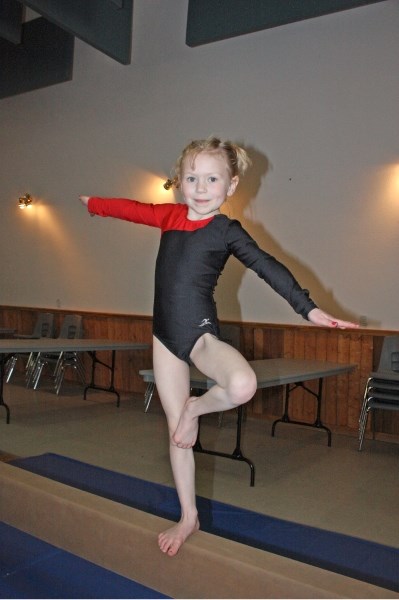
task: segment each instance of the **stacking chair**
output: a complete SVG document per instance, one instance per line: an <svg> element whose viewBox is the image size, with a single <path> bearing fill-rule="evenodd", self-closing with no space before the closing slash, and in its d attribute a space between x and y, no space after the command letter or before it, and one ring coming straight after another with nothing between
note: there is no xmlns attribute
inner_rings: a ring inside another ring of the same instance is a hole
<svg viewBox="0 0 399 600"><path fill-rule="evenodd" d="M33 330L31 334L14 334L14 338L23 339L36 339L44 337L54 337L54 314L47 312L44 313L39 313ZM5 381L9 382L11 378L18 360L20 358L25 358L26 362L25 369L29 369L35 355L34 353L18 353L12 355L8 360L6 364L5 377Z"/></svg>
<svg viewBox="0 0 399 600"><path fill-rule="evenodd" d="M371 373L366 383L364 395L359 420L359 451L362 449L369 413L376 410L380 410L399 411L399 336L386 336L384 339L379 363L377 371ZM374 438L374 418L372 424Z"/></svg>
<svg viewBox="0 0 399 600"><path fill-rule="evenodd" d="M85 383L85 375L83 363L78 352L65 351L61 351L56 353L49 353L41 352L37 354L27 374L27 387L31 386L35 389L37 389L44 367L50 365L54 366L53 373L55 392L59 394L64 377L65 372L68 367L75 369L82 383ZM83 337L82 315L66 315L62 323L58 339L77 339Z"/></svg>

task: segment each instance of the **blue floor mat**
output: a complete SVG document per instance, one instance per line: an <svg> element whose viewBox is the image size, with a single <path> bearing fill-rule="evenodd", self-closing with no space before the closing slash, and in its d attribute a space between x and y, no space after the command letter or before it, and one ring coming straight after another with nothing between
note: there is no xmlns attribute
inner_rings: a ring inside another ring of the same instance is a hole
<svg viewBox="0 0 399 600"><path fill-rule="evenodd" d="M126 578L40 540L0 521L0 598L56 598L63 599L116 598L142 599L153 598L168 598L166 596Z"/></svg>
<svg viewBox="0 0 399 600"><path fill-rule="evenodd" d="M202 530L226 538L379 586L399 592L399 549L328 531L276 518L201 497L197 497L198 508ZM175 490L167 486L150 482L90 465L73 459L49 453L38 456L14 460L11 464L43 476L124 504L161 517L176 521L179 517L179 506Z"/></svg>

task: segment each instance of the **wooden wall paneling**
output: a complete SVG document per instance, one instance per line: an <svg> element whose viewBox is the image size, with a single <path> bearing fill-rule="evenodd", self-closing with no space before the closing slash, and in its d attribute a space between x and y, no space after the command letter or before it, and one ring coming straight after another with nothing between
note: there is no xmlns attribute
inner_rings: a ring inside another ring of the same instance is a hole
<svg viewBox="0 0 399 600"><path fill-rule="evenodd" d="M260 359L263 357L264 351L264 330L261 328L254 328L253 331L253 357L256 361L256 359Z"/></svg>
<svg viewBox="0 0 399 600"><path fill-rule="evenodd" d="M254 355L253 340L253 328L246 324L242 324L242 334L241 339L242 345L241 350L244 356L248 360L252 360Z"/></svg>
<svg viewBox="0 0 399 600"><path fill-rule="evenodd" d="M303 359L306 357L305 354L306 350L305 341L305 332L303 328L299 328L301 329L294 329L294 357L300 358Z"/></svg>
<svg viewBox="0 0 399 600"><path fill-rule="evenodd" d="M305 345L305 350L304 348L306 358L312 359L316 360L317 356L317 352L318 346L320 342L320 330L312 327L309 327L308 331L305 331L304 341Z"/></svg>
<svg viewBox="0 0 399 600"><path fill-rule="evenodd" d="M322 329L317 329L317 341L315 351L315 357L314 355L315 360L327 360L328 342L329 338L328 334L328 330Z"/></svg>
<svg viewBox="0 0 399 600"><path fill-rule="evenodd" d="M338 362L338 343L339 337L341 332L335 329L329 329L325 331L326 339L326 350L325 359L332 362Z"/></svg>
<svg viewBox="0 0 399 600"><path fill-rule="evenodd" d="M295 332L294 330L290 328L286 328L284 332L284 337L283 356L287 358L294 358L295 356Z"/></svg>
<svg viewBox="0 0 399 600"><path fill-rule="evenodd" d="M284 345L284 330L280 328L274 328L269 328L265 330L264 345L263 354L262 358L278 358L282 357L283 353Z"/></svg>

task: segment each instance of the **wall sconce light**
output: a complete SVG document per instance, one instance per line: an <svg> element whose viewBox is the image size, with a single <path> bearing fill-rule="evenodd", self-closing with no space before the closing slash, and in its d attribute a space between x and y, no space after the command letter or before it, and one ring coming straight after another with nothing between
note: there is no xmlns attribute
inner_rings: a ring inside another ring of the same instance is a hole
<svg viewBox="0 0 399 600"><path fill-rule="evenodd" d="M178 178L176 177L175 177L172 179L168 178L164 184L163 185L163 186L165 190L169 190L174 186L177 190L179 187Z"/></svg>
<svg viewBox="0 0 399 600"><path fill-rule="evenodd" d="M20 197L19 198L19 207L20 209L24 209L28 207L31 207L32 203L32 198L30 194L26 193L26 194Z"/></svg>

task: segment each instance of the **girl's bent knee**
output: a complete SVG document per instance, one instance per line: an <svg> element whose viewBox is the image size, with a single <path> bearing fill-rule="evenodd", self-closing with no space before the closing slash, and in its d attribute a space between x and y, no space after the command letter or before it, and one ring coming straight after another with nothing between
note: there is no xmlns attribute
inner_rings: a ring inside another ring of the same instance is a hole
<svg viewBox="0 0 399 600"><path fill-rule="evenodd" d="M234 374L229 383L227 390L232 403L238 406L247 402L254 396L257 388L257 383L256 376L252 369L249 369L244 372L238 372Z"/></svg>

